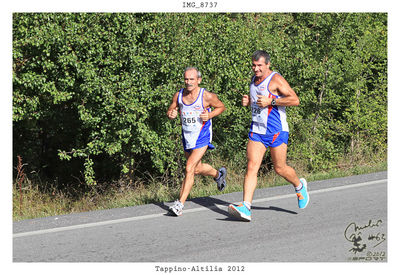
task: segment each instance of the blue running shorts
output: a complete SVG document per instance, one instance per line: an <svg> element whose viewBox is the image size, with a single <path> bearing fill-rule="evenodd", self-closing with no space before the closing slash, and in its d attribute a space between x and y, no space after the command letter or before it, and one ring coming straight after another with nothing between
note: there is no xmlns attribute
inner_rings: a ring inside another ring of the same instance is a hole
<svg viewBox="0 0 400 275"><path fill-rule="evenodd" d="M287 144L288 143L289 133L286 131L282 131L274 134L268 134L264 135L252 132L249 132L249 138L250 140L263 143L265 147L276 147L282 144L283 143Z"/></svg>
<svg viewBox="0 0 400 275"><path fill-rule="evenodd" d="M197 140L196 143L195 147L187 149L185 149L186 147L186 143L182 133L182 139L183 147L185 152L190 152L194 149L202 148L203 147L208 145L208 149L213 150L211 149L215 149L215 146L210 142L210 138L209 134L205 133L207 134L201 134Z"/></svg>
<svg viewBox="0 0 400 275"><path fill-rule="evenodd" d="M188 149L185 149L185 146L184 149L185 152L190 152L194 149L202 148L203 147L208 145L208 149L211 150L215 149L215 146L213 144L209 143L204 143L206 144L201 144L197 145L196 143L196 147Z"/></svg>

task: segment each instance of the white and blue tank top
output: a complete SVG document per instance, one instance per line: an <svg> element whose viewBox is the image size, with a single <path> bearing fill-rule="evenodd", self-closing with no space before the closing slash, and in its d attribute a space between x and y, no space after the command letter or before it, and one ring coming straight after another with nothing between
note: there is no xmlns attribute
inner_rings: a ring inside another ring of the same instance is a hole
<svg viewBox="0 0 400 275"><path fill-rule="evenodd" d="M264 108L259 107L256 103L258 99L257 95L261 95L266 96L270 98L279 98L282 96L275 95L270 92L269 88L269 84L272 78L277 72L272 72L267 78L257 85L254 82L255 78L254 76L252 80L250 86L250 101L252 112L252 121L250 129L250 132L266 135L274 134L283 131L289 132L289 128L286 119L286 112L284 106L268 106Z"/></svg>
<svg viewBox="0 0 400 275"><path fill-rule="evenodd" d="M209 145L209 148L213 149L213 146L211 145L212 135L212 120L210 119L204 123L200 117L200 115L204 109L203 101L203 97L205 89L201 88L198 96L196 100L192 103L188 105L185 104L182 99L182 94L185 89L180 89L178 97L178 103L179 107L182 126L182 139L185 150L189 150L203 147L204 146ZM211 112L210 107L206 111Z"/></svg>

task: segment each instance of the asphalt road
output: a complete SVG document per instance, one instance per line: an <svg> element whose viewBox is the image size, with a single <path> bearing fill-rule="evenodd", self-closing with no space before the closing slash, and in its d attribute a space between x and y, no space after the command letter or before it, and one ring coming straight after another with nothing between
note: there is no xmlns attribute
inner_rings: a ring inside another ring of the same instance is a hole
<svg viewBox="0 0 400 275"><path fill-rule="evenodd" d="M292 186L281 186L263 189L257 189L253 203L251 222L241 222L228 216L227 207L229 203L241 201L241 192L191 200L186 203L183 215L179 217L174 217L167 214L167 208L172 202L75 214L22 221L13 223L13 262L211 262L387 262L387 172L376 173L321 181L309 182L310 202L307 208L303 210L298 209L295 193Z"/></svg>

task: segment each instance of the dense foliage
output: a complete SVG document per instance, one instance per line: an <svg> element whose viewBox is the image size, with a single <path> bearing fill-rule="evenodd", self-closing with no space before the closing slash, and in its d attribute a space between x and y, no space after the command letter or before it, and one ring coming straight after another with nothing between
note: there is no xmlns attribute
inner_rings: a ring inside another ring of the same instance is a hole
<svg viewBox="0 0 400 275"><path fill-rule="evenodd" d="M13 154L14 163L20 155L31 171L37 171L51 179L61 179L65 184L77 178L89 185L122 178L149 175L164 175L173 178L181 168L182 160L179 120L169 121L165 115L173 93L183 85L183 70L187 65L197 66L203 73L203 87L218 94L228 109L214 120L214 142L221 158L233 160L244 157L250 114L248 109L241 107L241 95L247 92L251 74L251 53L260 48L270 53L272 69L279 71L289 82L301 100L301 106L287 108L291 132L289 158L304 163L310 171L334 167L339 159L345 157L386 156L387 144L387 14L369 13L230 14L186 13L121 13L14 13L13 18Z"/></svg>

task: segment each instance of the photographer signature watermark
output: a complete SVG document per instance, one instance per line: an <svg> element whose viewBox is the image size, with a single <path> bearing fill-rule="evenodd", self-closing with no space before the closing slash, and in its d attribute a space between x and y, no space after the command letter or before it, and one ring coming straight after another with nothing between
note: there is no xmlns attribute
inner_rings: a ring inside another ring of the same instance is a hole
<svg viewBox="0 0 400 275"><path fill-rule="evenodd" d="M351 255L348 260L355 261L387 261L386 248L386 240L387 236L383 220L379 219L375 220L370 219L369 221L364 224L358 224L355 222L351 222L346 228L344 232L344 236L347 241L351 244L350 249L348 250Z"/></svg>

